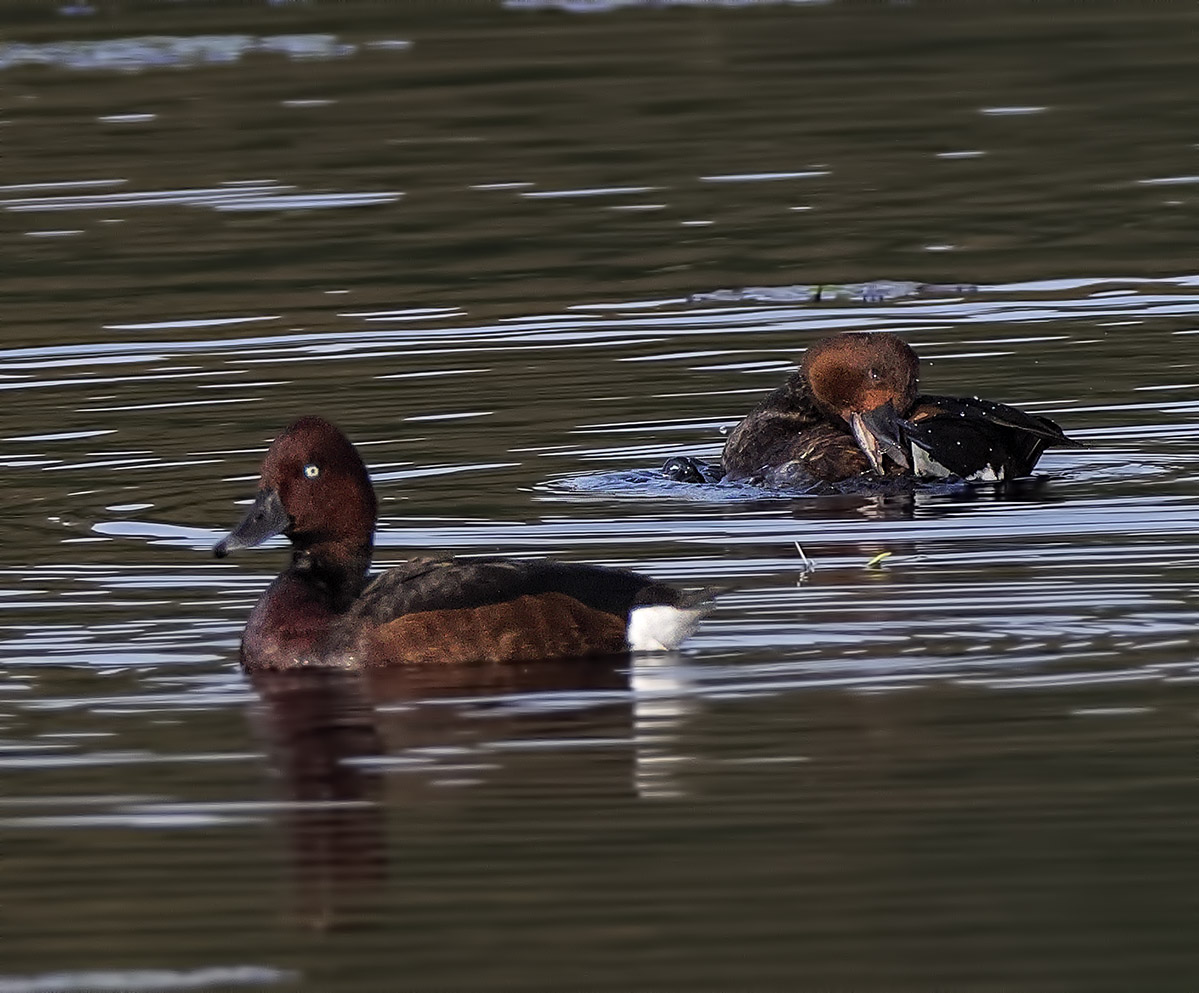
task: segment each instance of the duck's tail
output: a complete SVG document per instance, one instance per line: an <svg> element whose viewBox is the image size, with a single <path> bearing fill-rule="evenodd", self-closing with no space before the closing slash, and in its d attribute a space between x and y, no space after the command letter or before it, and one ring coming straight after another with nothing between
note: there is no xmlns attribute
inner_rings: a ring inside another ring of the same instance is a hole
<svg viewBox="0 0 1199 993"><path fill-rule="evenodd" d="M678 592L669 604L664 602L636 604L630 609L626 638L632 651L671 651L679 647L694 631L703 617L713 610L717 593L723 592L724 588L710 587L691 592Z"/></svg>

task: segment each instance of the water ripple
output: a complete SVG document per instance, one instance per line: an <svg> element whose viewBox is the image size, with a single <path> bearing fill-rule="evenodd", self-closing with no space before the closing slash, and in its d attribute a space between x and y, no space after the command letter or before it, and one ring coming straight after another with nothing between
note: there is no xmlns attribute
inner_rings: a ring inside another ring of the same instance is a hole
<svg viewBox="0 0 1199 993"><path fill-rule="evenodd" d="M338 59L352 56L360 50L358 45L345 42L330 34L246 35L236 33L186 36L162 35L108 39L96 41L63 41L43 43L0 43L0 70L37 65L76 71L104 71L139 72L155 69L234 64L253 54L275 54L293 61Z"/></svg>

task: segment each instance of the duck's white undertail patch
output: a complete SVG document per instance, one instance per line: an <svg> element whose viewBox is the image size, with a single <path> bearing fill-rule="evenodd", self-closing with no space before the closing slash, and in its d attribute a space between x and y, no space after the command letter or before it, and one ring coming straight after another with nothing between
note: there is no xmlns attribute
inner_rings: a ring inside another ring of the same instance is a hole
<svg viewBox="0 0 1199 993"><path fill-rule="evenodd" d="M694 631L702 617L711 610L711 603L704 603L690 607L676 607L665 605L649 605L633 607L630 612L627 633L628 646L634 651L667 651L675 649Z"/></svg>

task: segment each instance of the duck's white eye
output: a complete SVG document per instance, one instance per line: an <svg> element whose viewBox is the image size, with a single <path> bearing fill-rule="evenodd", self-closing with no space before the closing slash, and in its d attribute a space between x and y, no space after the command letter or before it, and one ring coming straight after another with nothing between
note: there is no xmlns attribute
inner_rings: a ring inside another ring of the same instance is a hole
<svg viewBox="0 0 1199 993"><path fill-rule="evenodd" d="M315 464L309 463L304 466L302 471L305 477L309 479L316 479L320 474L320 468Z"/></svg>

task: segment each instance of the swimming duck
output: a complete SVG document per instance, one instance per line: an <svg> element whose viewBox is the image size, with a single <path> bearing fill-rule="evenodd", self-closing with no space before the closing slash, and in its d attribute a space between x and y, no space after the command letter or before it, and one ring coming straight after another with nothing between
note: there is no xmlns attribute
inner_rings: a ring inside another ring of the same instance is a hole
<svg viewBox="0 0 1199 993"><path fill-rule="evenodd" d="M755 407L731 432L722 454L724 477L728 481L785 482L797 471L818 481L834 483L866 476L1005 481L1029 475L1047 446L1082 447L1050 419L979 398L924 395L918 393L919 358L908 345L891 332L845 333L823 339L807 350L799 370Z"/></svg>
<svg viewBox="0 0 1199 993"><path fill-rule="evenodd" d="M668 650L677 647L711 606L709 596L691 594L630 571L546 560L415 558L372 579L368 578L377 510L376 497L363 461L345 435L329 421L309 415L294 422L271 444L264 460L255 502L238 526L213 549L217 557L285 534L292 546L291 564L265 590L250 614L242 639L242 663L249 669L284 669L307 665L332 665L351 668L418 663L513 662L613 654L633 650Z"/></svg>

